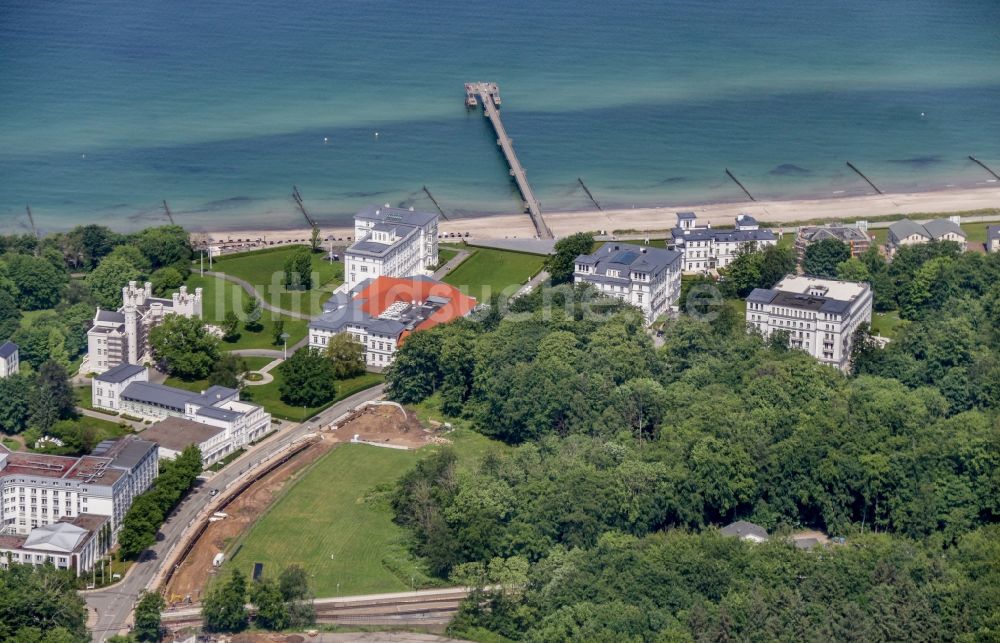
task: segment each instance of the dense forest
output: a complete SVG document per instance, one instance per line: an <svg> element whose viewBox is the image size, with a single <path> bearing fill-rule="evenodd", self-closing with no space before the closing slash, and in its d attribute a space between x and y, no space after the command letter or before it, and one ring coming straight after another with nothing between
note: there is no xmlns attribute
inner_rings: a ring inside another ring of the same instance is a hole
<svg viewBox="0 0 1000 643"><path fill-rule="evenodd" d="M467 419L476 430L512 446L491 454L472 473L463 473L448 450L427 458L400 483L393 502L398 522L412 529L414 550L439 577L505 587L468 604L453 628L460 633L528 640L844 640L937 639L988 640L999 636L1000 534L995 525L1000 508L1000 257L959 252L951 243L904 248L891 264L872 253L827 268L872 281L878 310L898 310L903 321L894 340L882 349L861 330L852 373L847 375L746 331L742 316L725 303L706 318L682 316L663 328L662 346L655 346L636 313L617 304L592 305L593 293L564 284L515 301L509 310L415 334L404 344L388 377L391 393L399 402L416 403L430 398L446 414ZM713 528L737 519L754 521L778 536L764 546L720 537ZM817 551L799 551L780 537L800 528L817 529L847 542Z"/></svg>

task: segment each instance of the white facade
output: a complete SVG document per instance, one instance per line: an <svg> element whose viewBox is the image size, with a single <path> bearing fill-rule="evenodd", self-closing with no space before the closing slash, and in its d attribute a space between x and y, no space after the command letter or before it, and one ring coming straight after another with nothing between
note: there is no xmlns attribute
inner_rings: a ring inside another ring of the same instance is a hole
<svg viewBox="0 0 1000 643"><path fill-rule="evenodd" d="M341 330L333 330L328 328L310 327L310 347L321 351L325 350L332 338L337 335L345 332L350 334L352 340L363 346L365 363L368 367L383 368L389 366L393 361L395 352L397 351L401 333L392 328L371 328L366 324L346 324Z"/></svg>
<svg viewBox="0 0 1000 643"><path fill-rule="evenodd" d="M222 429L222 434L205 447L212 452L207 454L203 451L203 458L214 456L218 459L265 436L271 430L271 415L258 405L239 400L239 391L219 386L213 386L199 394L163 385L148 382L147 372L144 368L142 374L125 373L128 377L117 383L102 382L99 376L95 378L93 398L95 407L115 411L144 420L157 421L169 418L183 418L199 424ZM97 395L99 383L101 395ZM117 368L127 369L128 365Z"/></svg>
<svg viewBox="0 0 1000 643"><path fill-rule="evenodd" d="M148 382L148 369L128 364L121 364L94 377L92 384L92 407L118 412L122 410L120 396L125 388L133 382Z"/></svg>
<svg viewBox="0 0 1000 643"><path fill-rule="evenodd" d="M98 560L110 547L110 542L105 543L100 534L108 523L107 517L88 514L83 514L72 520L63 520L33 529L27 536L0 535L0 569L8 568L10 564L20 564L38 566L50 564L58 569L73 570L78 577L92 569Z"/></svg>
<svg viewBox="0 0 1000 643"><path fill-rule="evenodd" d="M917 223L907 219L897 221L889 226L886 248L889 255L893 256L901 247L921 244L933 241L951 241L959 244L962 251L967 249L967 234L960 228L961 218L957 215L944 219L931 220L924 224Z"/></svg>
<svg viewBox="0 0 1000 643"><path fill-rule="evenodd" d="M1000 225L992 225L987 227L987 233L986 250L991 253L996 252L1000 252Z"/></svg>
<svg viewBox="0 0 1000 643"><path fill-rule="evenodd" d="M873 293L867 283L831 280L789 275L771 289L755 289L747 298L746 320L749 327L757 330L766 338L776 331L788 332L790 346L806 351L822 363L833 365L843 370L848 369L854 332L861 323L871 323Z"/></svg>
<svg viewBox="0 0 1000 643"><path fill-rule="evenodd" d="M17 345L9 341L0 346L0 378L4 378L19 373L19 349Z"/></svg>
<svg viewBox="0 0 1000 643"><path fill-rule="evenodd" d="M659 317L671 311L680 297L680 283L682 255L675 251L628 244L607 243L593 254L576 257L574 271L574 282L590 284L602 293L626 302L640 309L647 323L652 323Z"/></svg>
<svg viewBox="0 0 1000 643"><path fill-rule="evenodd" d="M156 445L140 440L121 440L106 448L106 455L95 455L76 458L0 450L0 534L29 534L34 528L51 524L65 518L72 519L82 514L108 516L115 534L134 498L149 488L157 474Z"/></svg>
<svg viewBox="0 0 1000 643"><path fill-rule="evenodd" d="M355 243L345 251L344 261L346 286L348 291L367 279L375 279L381 276L401 277L420 275L433 269L438 262L438 215L385 206L380 208L370 206L355 215Z"/></svg>
<svg viewBox="0 0 1000 643"><path fill-rule="evenodd" d="M141 288L134 280L122 289L123 305L116 312L97 310L92 328L88 333L88 353L84 368L87 372L102 373L120 364L140 364L150 360L148 340L149 332L169 314L176 314L186 317L202 317L202 288L196 288L194 293L188 293L186 286L181 286L178 292L173 293L170 299L153 297L151 282L146 282Z"/></svg>
<svg viewBox="0 0 1000 643"><path fill-rule="evenodd" d="M677 225L671 232L671 237L668 241L668 247L683 254L682 269L685 273L704 272L726 267L733 261L741 249L748 246L760 250L777 244L778 239L771 231L759 229L759 224L754 218L744 214L738 215L735 220L735 229L729 230L698 226L696 216L692 213L677 213Z"/></svg>

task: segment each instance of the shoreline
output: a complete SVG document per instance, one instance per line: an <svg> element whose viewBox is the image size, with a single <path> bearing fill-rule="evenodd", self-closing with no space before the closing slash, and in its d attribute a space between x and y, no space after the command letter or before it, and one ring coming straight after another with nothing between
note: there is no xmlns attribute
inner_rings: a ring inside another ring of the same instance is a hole
<svg viewBox="0 0 1000 643"><path fill-rule="evenodd" d="M634 234L664 232L674 227L678 210L697 212L700 224L731 225L736 214L750 214L763 224L779 225L812 220L837 221L891 216L926 215L997 209L996 216L1000 218L1000 184L970 188L948 188L934 191L765 201L749 201L616 209L542 212L544 219L557 238L578 232ZM439 221L440 233L469 233L469 239L490 239L534 238L534 228L527 214L510 213L475 216ZM213 242L234 242L238 239L284 242L300 239L309 242L309 228L257 228L244 226L231 229L214 228L191 233L211 238ZM345 239L353 234L353 226L320 226L323 238L330 237Z"/></svg>

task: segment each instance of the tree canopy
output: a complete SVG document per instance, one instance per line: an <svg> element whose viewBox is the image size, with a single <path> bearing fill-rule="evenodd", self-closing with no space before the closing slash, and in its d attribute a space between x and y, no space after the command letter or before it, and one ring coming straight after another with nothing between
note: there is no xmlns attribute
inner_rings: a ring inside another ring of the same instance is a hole
<svg viewBox="0 0 1000 643"><path fill-rule="evenodd" d="M189 380L206 378L220 357L218 339L209 333L204 322L199 319L170 314L166 316L162 322L151 330L149 339L154 358L163 365L167 373Z"/></svg>
<svg viewBox="0 0 1000 643"><path fill-rule="evenodd" d="M825 239L806 246L802 264L803 271L808 275L826 278L836 278L839 264L851 258L851 251L848 245L837 239Z"/></svg>
<svg viewBox="0 0 1000 643"><path fill-rule="evenodd" d="M576 258L581 255L590 253L594 244L594 236L589 233L576 233L558 240L555 244L555 252L546 259L545 268L549 273L553 284L565 283L572 280Z"/></svg>
<svg viewBox="0 0 1000 643"><path fill-rule="evenodd" d="M279 388L281 399L290 405L305 406L318 406L333 399L336 393L334 364L318 350L305 347L295 352L285 361L277 367L281 375L281 381Z"/></svg>

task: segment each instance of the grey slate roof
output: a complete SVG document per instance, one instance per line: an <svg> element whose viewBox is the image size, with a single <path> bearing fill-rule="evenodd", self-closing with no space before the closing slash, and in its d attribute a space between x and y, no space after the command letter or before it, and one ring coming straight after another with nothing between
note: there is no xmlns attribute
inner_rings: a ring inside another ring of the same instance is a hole
<svg viewBox="0 0 1000 643"><path fill-rule="evenodd" d="M147 382L132 382L121 393L121 399L159 406L183 412L187 401L195 396L190 392L159 384Z"/></svg>
<svg viewBox="0 0 1000 643"><path fill-rule="evenodd" d="M118 440L111 448L105 456L112 457L112 466L131 469L144 459L151 449L155 449L155 444L150 440L133 438Z"/></svg>
<svg viewBox="0 0 1000 643"><path fill-rule="evenodd" d="M380 222L397 223L406 223L417 226L423 226L437 219L438 215L436 214L418 211L411 211L407 209L391 207L368 205L355 215L355 219L362 219Z"/></svg>
<svg viewBox="0 0 1000 643"><path fill-rule="evenodd" d="M197 415L213 419L227 421L231 421L239 418L242 414L236 411L210 406L202 406L196 413Z"/></svg>
<svg viewBox="0 0 1000 643"><path fill-rule="evenodd" d="M736 218L736 223L739 225L759 225L757 220L753 216L746 214L740 213Z"/></svg>
<svg viewBox="0 0 1000 643"><path fill-rule="evenodd" d="M0 346L0 358L6 359L18 352L18 345L10 341L8 341L1 345Z"/></svg>
<svg viewBox="0 0 1000 643"><path fill-rule="evenodd" d="M770 304L778 293L776 290L770 289L755 288L747 297L746 301L751 303Z"/></svg>
<svg viewBox="0 0 1000 643"><path fill-rule="evenodd" d="M675 228L670 232L675 242L681 239L685 241L704 241L713 240L720 243L730 242L743 243L762 241L776 241L778 237L769 229L745 230L737 230L702 228L687 230Z"/></svg>
<svg viewBox="0 0 1000 643"><path fill-rule="evenodd" d="M964 239L967 235L957 223L947 219L935 219L924 224L925 229L932 239L941 239L945 234L952 233L959 235Z"/></svg>
<svg viewBox="0 0 1000 643"><path fill-rule="evenodd" d="M679 220L689 220L696 219L696 214L693 212L688 211L684 212L677 212L676 215Z"/></svg>
<svg viewBox="0 0 1000 643"><path fill-rule="evenodd" d="M145 371L144 367L137 365L123 363L108 370L94 377L95 380L110 383L120 383Z"/></svg>
<svg viewBox="0 0 1000 643"><path fill-rule="evenodd" d="M1000 225L992 225L987 227L987 242L995 240L1000 240Z"/></svg>
<svg viewBox="0 0 1000 643"><path fill-rule="evenodd" d="M907 219L903 219L895 222L889 226L889 233L892 238L899 240L915 234L926 238L930 238L924 226Z"/></svg>
<svg viewBox="0 0 1000 643"><path fill-rule="evenodd" d="M221 400L230 398L238 395L238 391L230 388L217 385L211 386L202 393L198 395L194 395L189 399L189 403L204 405L210 405Z"/></svg>
<svg viewBox="0 0 1000 643"><path fill-rule="evenodd" d="M731 523L720 529L720 534L727 536L737 536L741 538L754 537L766 540L768 535L765 529L756 524L741 520Z"/></svg>
<svg viewBox="0 0 1000 643"><path fill-rule="evenodd" d="M125 321L125 315L119 312L107 310L98 310L96 316L96 321L123 324Z"/></svg>
<svg viewBox="0 0 1000 643"><path fill-rule="evenodd" d="M624 272L634 271L644 273L657 274L665 270L681 257L681 253L671 250L611 242L607 242L595 253L588 255L580 255L575 262L594 266L594 272L583 276L587 281L591 279L617 281L629 281L630 277L627 273L624 277L612 277L607 274L609 270L618 270Z"/></svg>
<svg viewBox="0 0 1000 643"><path fill-rule="evenodd" d="M833 225L826 226L804 227L801 231L802 236L810 241L818 241L833 238L844 242L857 241L870 241L870 237L865 232L858 228L853 226Z"/></svg>

